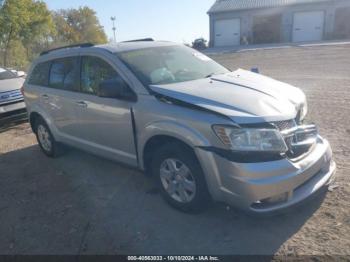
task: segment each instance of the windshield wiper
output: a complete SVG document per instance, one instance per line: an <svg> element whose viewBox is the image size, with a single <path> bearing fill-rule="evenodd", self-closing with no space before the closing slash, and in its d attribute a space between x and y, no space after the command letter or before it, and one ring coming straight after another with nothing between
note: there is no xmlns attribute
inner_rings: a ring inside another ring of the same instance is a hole
<svg viewBox="0 0 350 262"><path fill-rule="evenodd" d="M215 75L215 73L212 73L208 75L204 78L209 78Z"/></svg>

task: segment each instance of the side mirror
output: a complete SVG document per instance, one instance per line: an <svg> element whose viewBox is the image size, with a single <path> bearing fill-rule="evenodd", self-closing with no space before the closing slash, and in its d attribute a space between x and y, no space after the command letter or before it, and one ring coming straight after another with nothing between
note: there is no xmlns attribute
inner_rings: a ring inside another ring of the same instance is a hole
<svg viewBox="0 0 350 262"><path fill-rule="evenodd" d="M135 96L134 95L130 95L131 91L129 91L129 87L128 86L123 79L122 79L118 77L118 78L101 82L99 86L98 93L97 95L100 97L109 98L119 98L123 99L132 100L131 97Z"/></svg>
<svg viewBox="0 0 350 262"><path fill-rule="evenodd" d="M257 67L253 67L252 69L251 67L251 72L253 72L259 74L260 72L259 73L259 68Z"/></svg>

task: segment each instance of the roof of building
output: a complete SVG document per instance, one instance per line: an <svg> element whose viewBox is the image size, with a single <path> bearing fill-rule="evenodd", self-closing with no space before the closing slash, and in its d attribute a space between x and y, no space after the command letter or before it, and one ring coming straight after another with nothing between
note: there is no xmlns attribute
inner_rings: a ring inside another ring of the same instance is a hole
<svg viewBox="0 0 350 262"><path fill-rule="evenodd" d="M209 13L232 11L250 9L261 8L265 8L285 6L301 4L305 4L322 2L326 2L335 1L333 0L216 0L216 1L213 5L208 12Z"/></svg>

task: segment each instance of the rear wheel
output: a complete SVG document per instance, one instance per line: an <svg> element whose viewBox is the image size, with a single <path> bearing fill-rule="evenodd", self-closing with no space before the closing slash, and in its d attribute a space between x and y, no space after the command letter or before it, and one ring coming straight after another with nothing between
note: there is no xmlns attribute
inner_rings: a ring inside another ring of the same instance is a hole
<svg viewBox="0 0 350 262"><path fill-rule="evenodd" d="M199 163L196 157L192 151L185 147L175 143L171 143L163 146L156 151L152 163L152 173L155 178L163 198L172 206L184 212L198 212L204 210L210 201L210 197L208 191L205 179Z"/></svg>
<svg viewBox="0 0 350 262"><path fill-rule="evenodd" d="M41 118L38 118L35 123L35 131L38 143L40 147L45 154L50 157L57 157L62 150L61 151L61 146L56 142L48 126L45 121Z"/></svg>

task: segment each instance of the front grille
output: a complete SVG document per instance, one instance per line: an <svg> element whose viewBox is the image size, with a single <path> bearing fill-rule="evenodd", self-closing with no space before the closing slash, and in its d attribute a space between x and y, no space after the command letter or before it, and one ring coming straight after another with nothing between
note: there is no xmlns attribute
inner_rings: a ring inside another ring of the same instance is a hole
<svg viewBox="0 0 350 262"><path fill-rule="evenodd" d="M296 131L290 135L284 137L286 144L287 145L289 150L286 154L290 159L295 159L300 157L310 151L312 145L306 145L295 147L293 147L293 142L301 142L306 140L310 138L309 134L298 133L297 135ZM294 128L297 129L298 126L296 118L291 120L281 121L275 122L271 122L272 125L282 132L283 131L290 130Z"/></svg>
<svg viewBox="0 0 350 262"><path fill-rule="evenodd" d="M22 120L27 119L27 111L24 107L24 109L21 109L9 112L3 113L0 114L0 127L1 127L14 121L15 120Z"/></svg>
<svg viewBox="0 0 350 262"><path fill-rule="evenodd" d="M275 126L281 131L282 131L286 130L291 129L297 126L296 122L293 118L292 120L281 121L275 122L270 123Z"/></svg>
<svg viewBox="0 0 350 262"><path fill-rule="evenodd" d="M22 99L18 99L6 102L7 103L0 104L0 107L3 107L19 103L24 101L23 97Z"/></svg>
<svg viewBox="0 0 350 262"><path fill-rule="evenodd" d="M13 91L1 92L0 93L0 104L2 105L9 104L13 102L23 100L23 96L20 90L11 90Z"/></svg>

